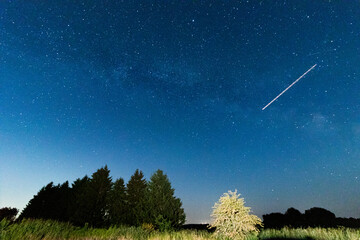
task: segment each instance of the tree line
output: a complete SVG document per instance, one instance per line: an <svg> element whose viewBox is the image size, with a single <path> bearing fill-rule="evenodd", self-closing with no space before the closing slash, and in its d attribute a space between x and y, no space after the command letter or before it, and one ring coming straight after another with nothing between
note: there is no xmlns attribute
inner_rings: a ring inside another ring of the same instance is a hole
<svg viewBox="0 0 360 240"><path fill-rule="evenodd" d="M275 213L267 214L263 215L263 220L264 228L280 229L286 226L292 228L323 227L323 228L336 227L342 226L352 228L360 228L360 219L350 218L340 218L335 216L335 214L323 208L314 207L305 211L305 213L302 213L298 210L294 208L289 208L284 214L280 213Z"/></svg>
<svg viewBox="0 0 360 240"><path fill-rule="evenodd" d="M142 171L137 169L125 186L123 178L117 179L113 182L110 176L110 170L106 166L99 169L91 175L91 177L86 176L76 179L70 187L68 181L62 184L55 185L51 182L42 188L29 202L19 216L19 220L26 218L47 219L69 222L75 225L80 226L88 225L94 227L106 227L112 225L119 225L138 226L145 224L156 229L165 230L172 228L177 228L184 224L185 220L185 215L181 200L174 196L174 191L168 178L161 170L157 170L151 177L149 182L145 179Z"/></svg>
<svg viewBox="0 0 360 240"><path fill-rule="evenodd" d="M5 207L4 208L0 208L0 221L4 220L2 219L7 219L7 220L12 222L15 221L16 215L18 214L18 210L17 208Z"/></svg>

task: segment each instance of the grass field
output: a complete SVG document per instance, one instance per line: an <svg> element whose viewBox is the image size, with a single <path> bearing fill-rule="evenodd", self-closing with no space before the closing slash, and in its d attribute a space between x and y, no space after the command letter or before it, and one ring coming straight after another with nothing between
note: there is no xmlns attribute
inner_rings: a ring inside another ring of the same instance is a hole
<svg viewBox="0 0 360 240"><path fill-rule="evenodd" d="M22 239L36 240L41 239L45 240L70 239L95 240L108 239L115 240L140 239L158 240L182 239L186 240L194 239L198 240L207 239L216 239L220 240L225 238L217 237L211 233L200 231L185 230L163 233L155 231L148 231L141 228L129 227L112 227L105 229L82 227L84 228L75 227L67 223L62 223L54 221L34 220L24 220L19 223L12 224L8 221L4 220L0 222L0 240L24 240ZM311 228L305 229L293 229L285 228L280 230L274 230L270 229L261 231L258 236L249 236L247 240L266 239L293 239L324 240L360 240L360 230L349 229L345 228L333 229Z"/></svg>

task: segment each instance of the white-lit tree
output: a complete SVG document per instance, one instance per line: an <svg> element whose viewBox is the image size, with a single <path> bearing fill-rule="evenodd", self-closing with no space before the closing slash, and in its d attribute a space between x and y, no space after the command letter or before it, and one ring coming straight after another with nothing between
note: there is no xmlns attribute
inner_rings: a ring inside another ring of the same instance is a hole
<svg viewBox="0 0 360 240"><path fill-rule="evenodd" d="M235 189L235 192L229 191L221 196L218 202L214 205L212 214L213 222L210 227L216 227L215 233L218 235L225 236L234 239L245 239L249 233L258 233L259 231L258 227L262 225L262 220L255 215L250 214L251 210L250 207L245 207L244 204L245 203L243 198L240 198L240 193L239 195Z"/></svg>

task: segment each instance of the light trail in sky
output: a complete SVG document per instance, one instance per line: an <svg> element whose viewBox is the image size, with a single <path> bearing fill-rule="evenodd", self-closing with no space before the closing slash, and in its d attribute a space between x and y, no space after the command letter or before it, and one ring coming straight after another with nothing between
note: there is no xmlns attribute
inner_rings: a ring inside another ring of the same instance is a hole
<svg viewBox="0 0 360 240"><path fill-rule="evenodd" d="M270 105L284 93L289 89L297 82L313 69L318 65L316 64L315 64L302 75L297 79L290 85L277 96L270 102L264 107L261 109L264 110Z"/></svg>

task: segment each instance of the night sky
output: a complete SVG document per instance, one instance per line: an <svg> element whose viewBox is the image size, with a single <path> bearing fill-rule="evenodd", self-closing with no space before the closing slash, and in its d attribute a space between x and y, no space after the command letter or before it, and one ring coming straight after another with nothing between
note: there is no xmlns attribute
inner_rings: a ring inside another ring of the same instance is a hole
<svg viewBox="0 0 360 240"><path fill-rule="evenodd" d="M291 206L303 211L314 206L326 208L342 217L360 217L360 1L323 1L305 0L283 1L178 1L120 0L70 1L59 0L39 1L2 1L0 6L0 207L16 207L21 210L37 191L52 180L55 184L89 175L107 163L114 179L122 177L127 181L137 168L143 171L147 180L156 169L162 169L169 177L177 197L182 199L188 223L209 222L212 206L224 192L237 189L256 215L278 211L283 212ZM314 64L318 65L263 112L263 107Z"/></svg>

